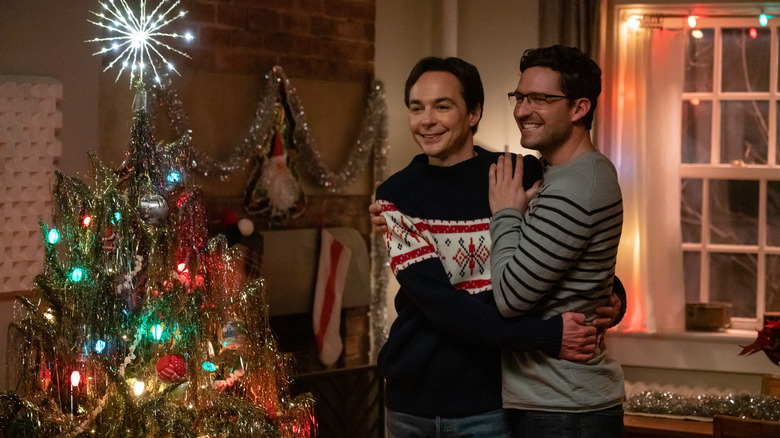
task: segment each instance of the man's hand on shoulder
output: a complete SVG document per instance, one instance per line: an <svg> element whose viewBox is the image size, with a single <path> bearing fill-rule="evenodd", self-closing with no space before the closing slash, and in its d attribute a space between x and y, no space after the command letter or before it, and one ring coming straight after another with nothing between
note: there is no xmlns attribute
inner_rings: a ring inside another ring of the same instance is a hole
<svg viewBox="0 0 780 438"><path fill-rule="evenodd" d="M378 233L383 234L388 231L387 222L385 218L381 215L382 209L380 205L375 201L371 204L370 204L368 209L371 217L370 218L371 222L375 229ZM377 181L374 185L378 188L382 181Z"/></svg>
<svg viewBox="0 0 780 438"><path fill-rule="evenodd" d="M585 325L585 315L578 313L565 313L562 315L563 323L563 330L559 358L576 362L584 362L588 360L592 357L596 344L597 328Z"/></svg>

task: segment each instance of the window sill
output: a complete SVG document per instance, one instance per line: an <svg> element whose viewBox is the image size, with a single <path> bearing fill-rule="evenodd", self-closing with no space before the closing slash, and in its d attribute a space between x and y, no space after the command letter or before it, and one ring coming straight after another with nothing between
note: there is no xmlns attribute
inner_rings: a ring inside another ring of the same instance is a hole
<svg viewBox="0 0 780 438"><path fill-rule="evenodd" d="M606 340L609 355L625 366L700 371L763 375L780 373L780 367L773 364L762 352L747 356L739 356L743 346L750 344L756 339L756 330L729 330L718 332L690 332L668 333L618 332L613 330L607 333Z"/></svg>

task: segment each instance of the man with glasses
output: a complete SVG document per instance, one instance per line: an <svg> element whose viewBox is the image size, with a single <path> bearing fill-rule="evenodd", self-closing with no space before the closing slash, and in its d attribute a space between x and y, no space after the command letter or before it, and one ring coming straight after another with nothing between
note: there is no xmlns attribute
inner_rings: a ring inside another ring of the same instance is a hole
<svg viewBox="0 0 780 438"><path fill-rule="evenodd" d="M537 350L550 357L583 361L590 358L596 343L596 325L606 329L616 318L618 310L605 305L603 320L591 326L582 325L585 315L568 313L547 318L503 318L496 307L491 290L489 265L490 245L489 235L488 170L501 155L474 145L473 136L481 119L484 100L483 88L477 69L461 59L429 57L421 60L412 70L406 82L405 97L412 136L422 151L406 168L393 175L379 187L371 211L382 214L371 221L383 225L393 271L401 287L395 301L398 316L378 357L378 364L385 381L388 437L511 437L501 405L500 349ZM529 155L525 159L527 188L539 177L541 169L537 160Z"/></svg>
<svg viewBox="0 0 780 438"><path fill-rule="evenodd" d="M596 317L595 308L607 303L612 290L617 252L622 226L622 197L615 168L592 144L590 130L601 86L601 71L597 64L576 48L554 46L525 51L520 63L521 76L516 90L508 94L515 103L514 116L522 134L521 143L525 148L539 151L546 166L543 181L528 190L523 187L522 165L513 166L509 155L500 158L489 170L489 200L492 213L490 232L492 240L491 271L494 299L502 315L509 317L528 315L546 318L568 311L584 313L589 321ZM594 356L584 363L562 361L535 351L505 351L502 359L503 405L508 410L515 437L597 438L622 436L624 385L621 366L609 357L602 346L597 345Z"/></svg>

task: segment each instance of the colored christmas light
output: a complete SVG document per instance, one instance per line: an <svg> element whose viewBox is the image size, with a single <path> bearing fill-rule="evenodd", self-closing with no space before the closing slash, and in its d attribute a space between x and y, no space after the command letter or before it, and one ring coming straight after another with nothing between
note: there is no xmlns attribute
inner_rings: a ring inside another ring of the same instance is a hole
<svg viewBox="0 0 780 438"><path fill-rule="evenodd" d="M215 364L211 362L207 361L205 361L202 365L202 367L205 371L212 372L216 371L217 368Z"/></svg>
<svg viewBox="0 0 780 438"><path fill-rule="evenodd" d="M155 340L160 340L162 336L162 334L163 328L161 324L156 324L153 328L152 330L153 336Z"/></svg>
<svg viewBox="0 0 780 438"><path fill-rule="evenodd" d="M86 214L82 220L82 225L85 227L89 227L89 224L90 226L92 220L91 216L87 215Z"/></svg>
<svg viewBox="0 0 780 438"><path fill-rule="evenodd" d="M52 244L53 245L59 242L60 238L60 236L59 232L55 229L51 229L48 233L47 238L48 243Z"/></svg>
<svg viewBox="0 0 780 438"><path fill-rule="evenodd" d="M762 27L765 26L767 26L769 17L767 14L762 13L759 17L759 22Z"/></svg>
<svg viewBox="0 0 780 438"><path fill-rule="evenodd" d="M73 371L70 376L70 380L71 384L74 388L78 386L80 382L81 376L79 371Z"/></svg>
<svg viewBox="0 0 780 438"><path fill-rule="evenodd" d="M76 268L75 268L71 271L70 276L71 281L75 282L79 282L83 279L84 273L83 269L78 267Z"/></svg>
<svg viewBox="0 0 780 438"><path fill-rule="evenodd" d="M101 340L97 340L95 344L95 353L96 351L99 355L103 351L106 345L105 341Z"/></svg>

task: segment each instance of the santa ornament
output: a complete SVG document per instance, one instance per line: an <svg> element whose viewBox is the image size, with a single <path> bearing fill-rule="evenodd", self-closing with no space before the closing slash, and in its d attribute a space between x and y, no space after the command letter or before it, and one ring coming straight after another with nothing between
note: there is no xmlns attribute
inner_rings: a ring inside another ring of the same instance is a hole
<svg viewBox="0 0 780 438"><path fill-rule="evenodd" d="M294 146L290 135L291 129L283 103L277 102L274 106L274 123L269 138L269 144L264 145L262 149L265 153L259 160L253 172L245 192L245 209L249 214L265 216L270 222L279 223L284 223L290 218L301 212L305 203L305 197L296 171L297 159L297 150Z"/></svg>
<svg viewBox="0 0 780 438"><path fill-rule="evenodd" d="M156 369L158 377L165 383L175 383L180 381L186 377L186 363L183 356L177 354L165 355L157 361Z"/></svg>

